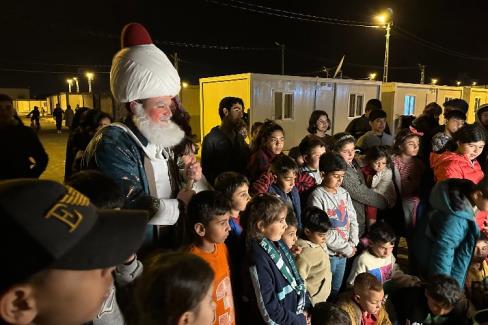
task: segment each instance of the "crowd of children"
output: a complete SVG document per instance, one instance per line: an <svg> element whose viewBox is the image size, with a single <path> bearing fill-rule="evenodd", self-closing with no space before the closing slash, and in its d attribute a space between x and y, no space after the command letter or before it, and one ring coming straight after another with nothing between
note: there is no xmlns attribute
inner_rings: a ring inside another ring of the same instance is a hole
<svg viewBox="0 0 488 325"><path fill-rule="evenodd" d="M250 130L251 153L245 175L234 171L225 171L206 180L205 175L175 228L172 246L177 250L141 250L136 256L144 236L145 218L123 208L125 197L112 179L96 171L82 171L69 178L66 186L50 181L13 180L0 184L1 228L11 230L0 237L5 247L13 247L7 263L17 266L0 270L0 323L15 324L150 324L315 324L385 325L390 324L468 324L475 310L488 309L488 247L486 215L488 208L488 181L478 162L485 145L483 125L465 124L466 112L446 102L445 125L430 133L431 139L411 125L396 130L396 137L388 134L386 111L370 107L367 113L371 131L326 135L331 122L324 111L312 114L308 134L290 156L284 153L286 135L283 128L273 120L256 123ZM29 225L25 214L43 214L47 208L46 218L70 226L71 235L62 233L57 225ZM176 151L183 166L196 160L194 143L187 139ZM408 264L398 245L402 236L408 246ZM63 281L77 281L77 286L64 293ZM95 281L104 282L102 293L89 286ZM27 260L33 249L40 250L40 259ZM38 195L36 191L48 194L30 204L24 204ZM78 299L75 290L87 295ZM433 152L423 152L421 148L431 147ZM168 234L163 225L159 233ZM111 227L119 233L108 234Z"/></svg>

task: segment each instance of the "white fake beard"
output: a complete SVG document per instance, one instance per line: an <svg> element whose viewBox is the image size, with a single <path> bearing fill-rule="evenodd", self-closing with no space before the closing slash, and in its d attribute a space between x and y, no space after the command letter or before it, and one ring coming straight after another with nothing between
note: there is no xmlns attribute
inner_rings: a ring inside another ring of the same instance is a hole
<svg viewBox="0 0 488 325"><path fill-rule="evenodd" d="M150 143L164 147L172 147L180 143L185 136L184 132L177 124L170 120L163 124L157 122L153 122L146 113L141 103L137 103L132 119L135 125L138 129L146 138Z"/></svg>

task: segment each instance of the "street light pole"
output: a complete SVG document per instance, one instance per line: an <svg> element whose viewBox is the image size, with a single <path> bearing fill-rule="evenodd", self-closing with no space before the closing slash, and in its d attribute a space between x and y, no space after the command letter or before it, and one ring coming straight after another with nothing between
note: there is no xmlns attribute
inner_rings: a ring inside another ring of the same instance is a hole
<svg viewBox="0 0 488 325"><path fill-rule="evenodd" d="M88 80L89 93L93 92L92 91L92 82L94 74L92 72L88 72L87 71L86 76Z"/></svg>
<svg viewBox="0 0 488 325"><path fill-rule="evenodd" d="M75 81L76 87L76 92L79 93L79 84L78 79L79 78L75 77L72 79Z"/></svg>
<svg viewBox="0 0 488 325"><path fill-rule="evenodd" d="M391 21L389 21L386 26L386 41L385 48L384 67L383 78L383 82L387 82L388 81L388 77L389 57L389 45L390 37L391 25Z"/></svg>
<svg viewBox="0 0 488 325"><path fill-rule="evenodd" d="M281 44L277 42L275 42L275 45L279 46L281 49L281 74L284 75L285 73L285 44Z"/></svg>
<svg viewBox="0 0 488 325"><path fill-rule="evenodd" d="M73 80L71 79L67 79L68 86L68 90L70 94L72 91L72 84Z"/></svg>

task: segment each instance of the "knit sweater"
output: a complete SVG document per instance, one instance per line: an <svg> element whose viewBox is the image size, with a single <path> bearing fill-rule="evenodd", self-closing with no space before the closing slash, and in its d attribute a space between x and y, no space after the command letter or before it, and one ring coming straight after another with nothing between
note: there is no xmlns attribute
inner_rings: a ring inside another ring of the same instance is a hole
<svg viewBox="0 0 488 325"><path fill-rule="evenodd" d="M313 306L314 305L321 302L325 302L329 295L331 290L331 282L332 276L329 256L327 248L303 239L298 239L296 245L302 248L302 252L296 256L296 264L299 272L305 283L306 288L311 298Z"/></svg>
<svg viewBox="0 0 488 325"><path fill-rule="evenodd" d="M365 229L365 205L372 206L382 210L387 208L387 201L385 197L375 192L366 185L364 177L359 168L358 164L354 161L351 165L348 165L341 187L345 189L350 195L354 209L357 215L358 231L358 236L363 236Z"/></svg>
<svg viewBox="0 0 488 325"><path fill-rule="evenodd" d="M353 206L349 193L344 189L339 187L336 193L327 192L323 187L318 187L309 195L307 206L315 206L325 211L329 217L332 227L327 236L327 246L329 250L329 255L338 255L336 254L351 256L353 249L358 243L358 225L356 217L356 212Z"/></svg>

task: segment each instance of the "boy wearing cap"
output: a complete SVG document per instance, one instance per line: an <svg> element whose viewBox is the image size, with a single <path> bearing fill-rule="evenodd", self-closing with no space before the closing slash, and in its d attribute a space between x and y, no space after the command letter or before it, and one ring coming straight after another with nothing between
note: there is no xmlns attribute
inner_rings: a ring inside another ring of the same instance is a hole
<svg viewBox="0 0 488 325"><path fill-rule="evenodd" d="M389 146L393 146L393 137L385 132L386 123L386 119L387 115L385 111L381 110L373 110L369 115L369 122L372 130L367 132L357 140L356 146L360 148L365 151L372 147L382 145Z"/></svg>
<svg viewBox="0 0 488 325"><path fill-rule="evenodd" d="M122 263L138 249L142 241L147 220L145 212L121 210L97 210L86 197L75 190L53 181L44 180L23 179L0 182L0 245L5 248L0 254L0 258L5 262L0 269L0 323L13 324L83 324L95 318L102 304L106 299L113 281L112 272L117 264ZM38 197L42 192L42 200Z"/></svg>

